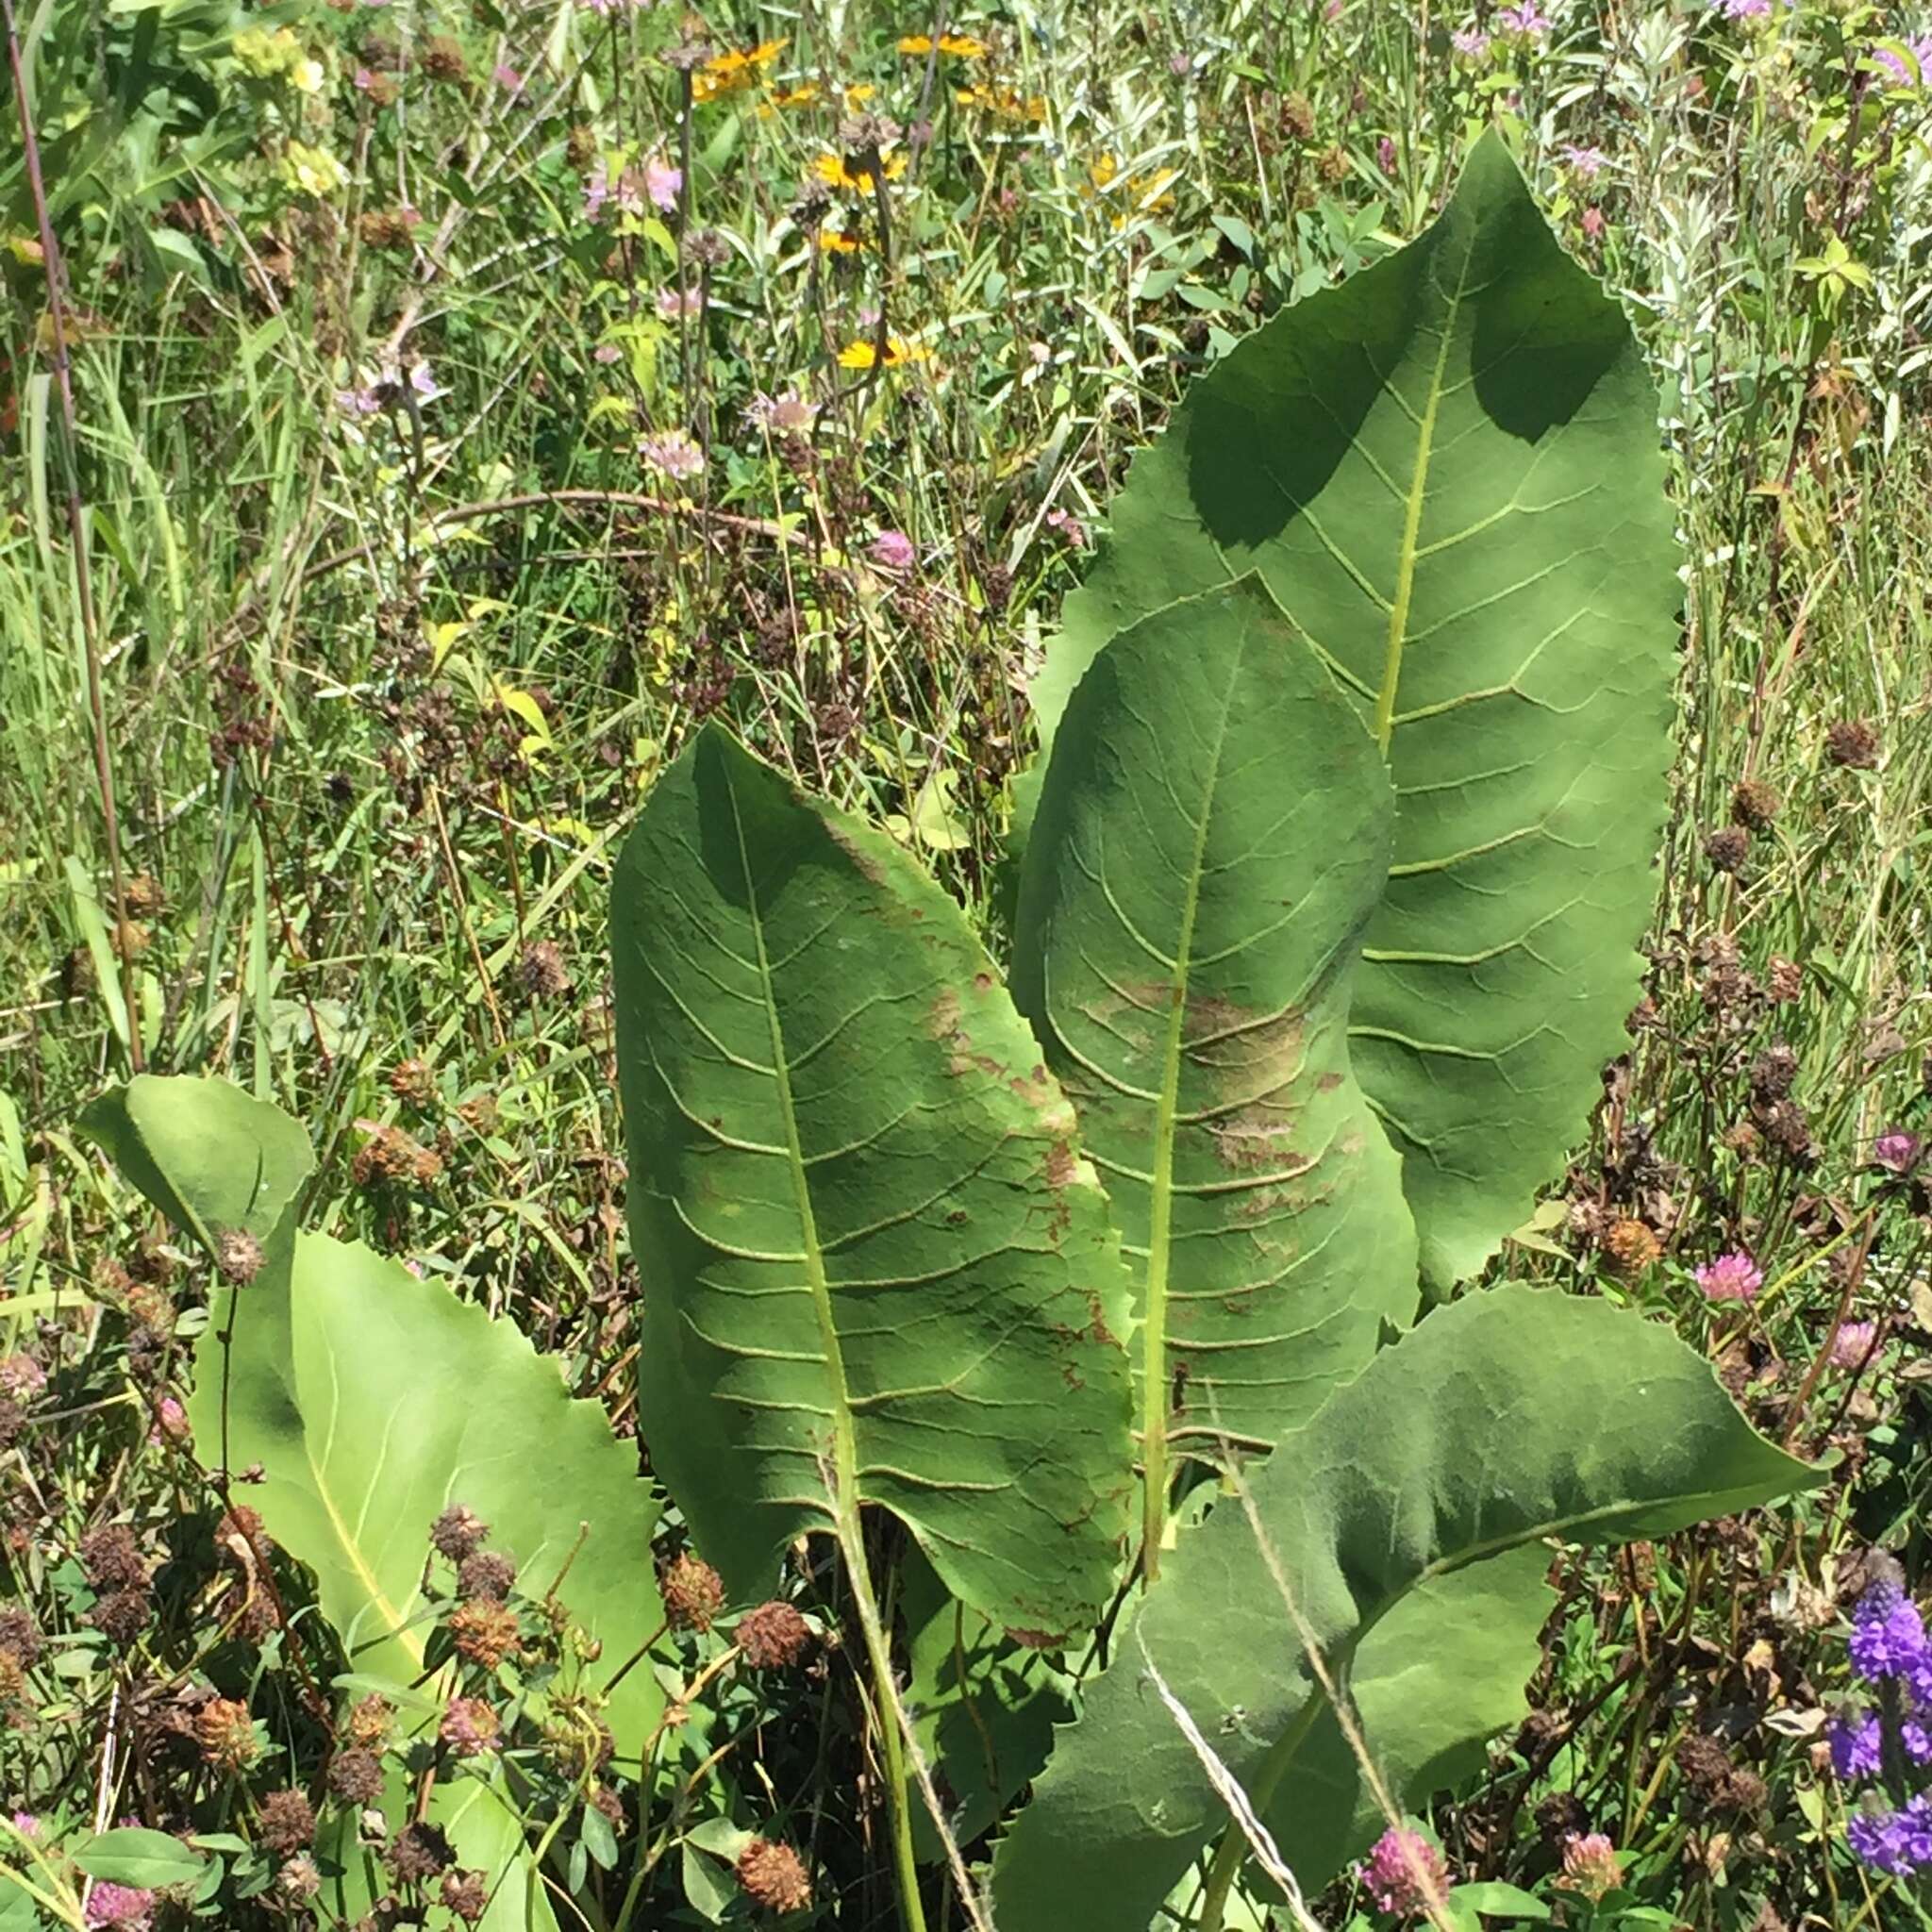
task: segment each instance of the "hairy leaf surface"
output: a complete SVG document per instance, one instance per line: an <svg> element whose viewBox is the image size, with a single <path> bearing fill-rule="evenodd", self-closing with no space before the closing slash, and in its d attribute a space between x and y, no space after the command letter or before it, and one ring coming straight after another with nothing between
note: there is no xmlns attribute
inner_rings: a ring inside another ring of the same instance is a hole
<svg viewBox="0 0 1932 1932"><path fill-rule="evenodd" d="M1210 1446L1220 1434L1263 1446L1301 1422L1374 1353L1384 1322L1406 1325L1418 1302L1416 1241L1395 1158L1352 1074L1345 1025L1362 931L1385 888L1393 815L1392 789L1374 743L1256 575L1170 605L1116 636L1085 675L1061 721L1021 878L1012 989L1079 1117L1084 1144L1108 1190L1137 1282L1142 1433Z"/></svg>
<svg viewBox="0 0 1932 1932"><path fill-rule="evenodd" d="M1003 1626L1058 1638L1090 1624L1110 1587L1130 1486L1122 1261L1103 1193L1074 1144L1075 1118L958 909L888 839L793 788L713 725L665 773L623 853L613 891L612 929L633 1239L645 1288L641 1409L651 1451L705 1551L741 1593L761 1589L783 1540L833 1520L832 1495L884 1506L910 1527L950 1591Z"/></svg>
<svg viewBox="0 0 1932 1932"><path fill-rule="evenodd" d="M1048 741L1082 673L1115 631L1174 599L1256 569L1386 749L1400 800L1388 894L1368 930L1351 1021L1357 1074L1398 1148L1428 1278L1446 1284L1476 1271L1577 1136L1636 995L1661 814L1679 594L1653 389L1620 308L1557 243L1497 135L1477 142L1443 216L1411 245L1277 316L1195 384L1162 438L1141 454L1111 510L1112 537L1067 612L1032 698Z"/></svg>
<svg viewBox="0 0 1932 1932"><path fill-rule="evenodd" d="M1601 1303L1510 1284L1433 1313L1283 1442L1252 1480L1252 1505L1299 1609L1331 1671L1343 1681L1361 1664L1361 1712L1370 1748L1414 1798L1427 1768L1515 1705L1533 1654L1521 1640L1547 1600L1535 1569L1510 1554L1547 1538L1592 1542L1657 1535L1810 1485L1815 1474L1750 1431L1703 1360L1668 1330ZM1242 1786L1311 1891L1334 1873L1361 1840L1333 1722L1241 1503L1225 1499L1180 1548L1057 1749L996 1859L994 1897L1001 1932L1056 1932L1069 1923L1145 1925L1226 1816L1151 1679L1156 1670ZM1405 1688L1403 1663L1439 1680L1420 1702Z"/></svg>

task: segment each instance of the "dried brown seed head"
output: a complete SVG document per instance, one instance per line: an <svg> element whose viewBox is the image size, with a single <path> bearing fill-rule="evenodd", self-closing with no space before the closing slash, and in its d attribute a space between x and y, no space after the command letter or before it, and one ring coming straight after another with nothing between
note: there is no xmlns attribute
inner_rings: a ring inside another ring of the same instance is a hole
<svg viewBox="0 0 1932 1932"><path fill-rule="evenodd" d="M744 1847L736 1862L737 1876L747 1896L759 1907L774 1914L800 1910L811 1903L811 1889L808 1874L797 1853L791 1846L754 1837Z"/></svg>

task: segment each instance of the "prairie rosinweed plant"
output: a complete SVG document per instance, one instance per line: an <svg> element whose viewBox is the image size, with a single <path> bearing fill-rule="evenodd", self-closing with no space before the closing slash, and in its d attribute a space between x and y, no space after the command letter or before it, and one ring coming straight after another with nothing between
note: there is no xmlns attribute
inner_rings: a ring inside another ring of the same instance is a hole
<svg viewBox="0 0 1932 1932"><path fill-rule="evenodd" d="M1373 1924L1885 1927L1910 1919L1925 1772L1908 1672L1840 1691L1846 1619L1875 1578L1923 1578L1927 1426L1925 925L1928 168L1923 10L1828 4L1102 8L1047 0L1013 15L654 7L87 9L52 0L17 23L46 220L18 144L0 153L0 1924L572 1926ZM111 1067L226 1075L133 1085L70 1131Z"/></svg>
<svg viewBox="0 0 1932 1932"><path fill-rule="evenodd" d="M890 836L801 790L712 722L656 782L617 866L610 915L633 1244L645 1286L636 1364L640 1424L660 1494L596 1405L574 1399L516 1330L366 1248L298 1225L311 1149L293 1121L223 1081L142 1077L98 1103L85 1124L182 1231L214 1251L246 1235L260 1264L213 1296L189 1420L202 1455L249 1471L263 1528L312 1573L322 1617L391 1708L423 1776L388 1797L387 1872L416 1897L473 1868L534 1909L563 1829L605 1870L617 1857L602 1768L626 1765L655 1840L680 1824L674 1736L730 1670L779 1683L809 1665L812 1626L774 1588L785 1559L837 1565L869 1699L898 1919L917 1932L949 1889L979 1910L951 1836L962 1806L997 1816L1033 1778L990 1871L1002 1927L1180 1921L1218 1932L1284 1870L1318 1889L1375 1840L1363 1880L1388 1909L1465 1910L1436 1846L1392 1821L1522 1712L1548 1608L1549 1545L1647 1539L1807 1488L1813 1473L1750 1431L1698 1355L1635 1311L1512 1282L1424 1311L1492 1256L1579 1126L1637 986L1662 793L1676 590L1648 386L1623 316L1556 243L1501 140L1488 135L1441 219L1408 248L1281 318L1207 376L1135 469L1036 692L1049 741L1015 852L1010 979L1003 980L957 906ZM1027 1740L1001 1760L919 1725L937 1687L906 1678L893 1623L901 1592L950 1603L956 1676L970 1619L982 1683L1006 1676ZM802 1911L815 1892L798 1850L763 1832L705 1840L759 1907ZM687 1687L661 1648L671 1625L707 1641L724 1602L754 1603ZM213 1703L196 1735L231 1773L256 1746L246 1706ZM425 1182L423 1149L386 1127L356 1157L374 1180ZM1038 1731L1065 1703L1028 1662L1051 1655L1082 1682L1049 1757ZM648 1549L668 1498L694 1546L658 1579ZM341 1838L325 1880L346 1916L362 1908L358 1860ZM356 1803L391 1791L373 1740ZM1406 1688L1419 1644L1432 1659L1426 1700Z"/></svg>

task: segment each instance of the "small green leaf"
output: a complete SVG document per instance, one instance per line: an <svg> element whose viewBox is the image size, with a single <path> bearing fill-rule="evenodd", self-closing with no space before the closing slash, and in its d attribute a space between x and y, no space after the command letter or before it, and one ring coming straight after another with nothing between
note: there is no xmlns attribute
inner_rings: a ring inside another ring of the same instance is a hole
<svg viewBox="0 0 1932 1932"><path fill-rule="evenodd" d="M1547 1921L1552 1917L1551 1907L1533 1895L1503 1881L1485 1881L1456 1886L1447 1896L1451 1906L1466 1906L1474 1911L1488 1916L1520 1920Z"/></svg>
<svg viewBox="0 0 1932 1932"><path fill-rule="evenodd" d="M89 1877L139 1889L151 1890L193 1883L201 1877L207 1861L190 1847L167 1833L142 1827L121 1827L90 1838L72 1852L75 1865Z"/></svg>

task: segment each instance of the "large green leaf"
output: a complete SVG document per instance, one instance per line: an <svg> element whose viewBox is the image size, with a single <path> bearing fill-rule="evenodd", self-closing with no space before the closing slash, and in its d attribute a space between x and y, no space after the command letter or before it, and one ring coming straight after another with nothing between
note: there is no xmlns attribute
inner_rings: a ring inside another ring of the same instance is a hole
<svg viewBox="0 0 1932 1932"><path fill-rule="evenodd" d="M424 1675L430 1630L424 1591L430 1524L448 1504L463 1504L491 1524L491 1545L518 1562L521 1588L540 1597L552 1589L603 1654L584 1681L595 1689L663 1627L649 1543L658 1507L598 1404L571 1398L554 1363L539 1356L518 1329L363 1246L294 1231L291 1198L308 1165L298 1125L223 1081L143 1076L93 1104L83 1122L151 1198L205 1238L241 1227L262 1241L267 1259L252 1282L216 1295L188 1411L199 1453L236 1471L258 1464L263 1478L245 1492L273 1538L314 1573L322 1608L363 1674L404 1684ZM498 1871L519 1831L501 1793L468 1782L438 1794L437 1809L463 1862ZM620 1757L636 1758L663 1708L662 1690L647 1664L630 1671L610 1693L607 1712ZM548 1906L522 1869L508 1877L489 1924L551 1926Z"/></svg>
<svg viewBox="0 0 1932 1932"><path fill-rule="evenodd" d="M714 725L707 728L657 785L617 867L612 914L619 1054L630 1158L629 1212L645 1292L640 1407L652 1454L706 1552L741 1591L761 1588L777 1544L809 1526L846 1528L856 1504L880 1504L909 1525L950 1591L1003 1626L1057 1638L1091 1623L1112 1583L1130 1484L1122 1266L1104 1195L1074 1144L1075 1119L958 908L888 839L793 789Z"/></svg>
<svg viewBox="0 0 1932 1932"><path fill-rule="evenodd" d="M1080 1120L1084 1144L1107 1183L1138 1282L1140 1420L1150 1490L1165 1474L1163 1440L1211 1446L1219 1435L1263 1447L1304 1420L1374 1354L1385 1323L1406 1324L1418 1302L1415 1238L1395 1158L1351 1071L1345 1024L1362 930L1385 887L1394 804L1374 743L1256 575L1168 606L1117 636L1086 673L1062 719L1020 884L1011 984Z"/></svg>
<svg viewBox="0 0 1932 1932"><path fill-rule="evenodd" d="M1636 994L1661 815L1679 595L1654 391L1620 308L1552 237L1499 137L1480 140L1441 220L1409 246L1277 316L1194 385L1165 436L1141 455L1111 509L1112 537L1066 614L1033 695L1043 739L1052 737L1079 676L1116 630L1174 599L1257 569L1388 751L1400 801L1389 892L1369 930L1351 1020L1358 1075L1402 1155L1427 1277L1443 1283L1470 1275L1514 1225L1580 1129Z"/></svg>
<svg viewBox="0 0 1932 1932"><path fill-rule="evenodd" d="M1546 1598L1536 1567L1511 1554L1548 1539L1600 1541L1657 1535L1810 1485L1815 1474L1751 1433L1703 1360L1665 1328L1597 1302L1510 1285L1440 1310L1374 1361L1276 1451L1252 1480L1252 1505L1298 1608L1331 1672L1344 1683L1361 1664L1360 1713L1371 1750L1413 1797L1420 1775L1513 1706L1533 1654L1522 1639ZM1143 1926L1226 1820L1191 1747L1153 1687L1156 1671L1244 1790L1312 1891L1358 1844L1358 1803L1322 1695L1244 1509L1224 1500L1202 1527L1182 1540L1168 1579L1149 1596L1058 1748L996 1859L994 1897L1001 1932L1055 1932L1068 1923Z"/></svg>

